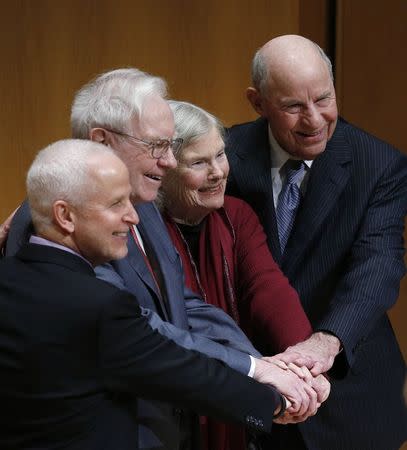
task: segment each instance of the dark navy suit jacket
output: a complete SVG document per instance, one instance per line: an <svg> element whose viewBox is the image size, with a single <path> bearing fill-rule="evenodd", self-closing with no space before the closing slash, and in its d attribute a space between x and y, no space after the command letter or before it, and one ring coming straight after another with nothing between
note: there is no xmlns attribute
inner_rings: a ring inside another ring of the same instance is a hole
<svg viewBox="0 0 407 450"><path fill-rule="evenodd" d="M299 426L309 450L384 450L397 449L407 437L406 409L402 395L405 372L405 365L386 313L397 301L400 281L405 273L403 237L404 220L407 210L407 158L389 145L340 119L325 151L313 162L305 195L302 201L283 257L280 251L274 206L270 166L270 152L266 120L261 118L253 122L232 127L228 132L227 151L231 169L227 193L241 198L250 204L259 216L268 237L268 243L273 255L294 288L298 291L304 308L315 330L327 330L339 337L344 349L335 364L340 379L333 380L331 395L315 416Z"/></svg>
<svg viewBox="0 0 407 450"><path fill-rule="evenodd" d="M0 419L0 449L5 450L47 450L61 448L72 450L135 450L139 448L137 435L135 397L158 398L191 408L203 413L231 419L261 430L270 430L274 410L280 402L280 395L275 390L260 384L214 360L206 358L198 352L186 351L152 329L141 315L136 299L127 293L96 278L94 271L86 261L66 251L42 245L30 244L23 246L14 257L4 258L0 261L0 400L3 410Z"/></svg>
<svg viewBox="0 0 407 450"><path fill-rule="evenodd" d="M205 303L195 294L184 287L184 278L180 258L171 241L157 208L151 203L145 203L136 207L140 220L139 229L145 242L154 253L161 270L166 293L165 300L160 297L155 283L140 251L129 233L129 252L127 257L110 265L100 266L95 269L98 277L134 294L151 326L185 348L199 351L224 362L234 369L244 374L248 374L250 367L249 354L258 356L257 352L243 333L229 316L221 310ZM139 445L141 449L162 449L167 448L178 449L183 423L183 412L179 409L161 402L144 401L140 399L138 403L137 420ZM6 255L14 255L32 232L31 217L28 204L24 203L14 216L6 247Z"/></svg>

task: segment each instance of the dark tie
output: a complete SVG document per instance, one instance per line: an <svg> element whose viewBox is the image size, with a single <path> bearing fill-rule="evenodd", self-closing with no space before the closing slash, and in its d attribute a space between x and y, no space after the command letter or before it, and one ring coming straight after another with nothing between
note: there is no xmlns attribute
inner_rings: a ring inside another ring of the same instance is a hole
<svg viewBox="0 0 407 450"><path fill-rule="evenodd" d="M295 160L288 160L282 168L282 172L285 174L285 180L278 199L276 211L277 223L280 243L281 253L283 254L294 222L296 213L301 199L301 194L298 184L305 171L304 162Z"/></svg>

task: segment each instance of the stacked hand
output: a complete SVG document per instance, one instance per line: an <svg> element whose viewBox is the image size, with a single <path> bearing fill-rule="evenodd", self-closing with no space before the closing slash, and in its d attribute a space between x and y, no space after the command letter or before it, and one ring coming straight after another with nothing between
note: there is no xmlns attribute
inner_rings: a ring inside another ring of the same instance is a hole
<svg viewBox="0 0 407 450"><path fill-rule="evenodd" d="M321 332L317 332L305 341L290 347L284 352L272 357L266 357L261 360L256 360L256 369L254 377L260 382L270 384L276 387L282 395L286 398L288 406L285 413L274 421L281 424L302 422L316 413L320 405L328 398L330 391L330 383L323 374L332 367L335 357L340 352L340 341L333 335Z"/></svg>
<svg viewBox="0 0 407 450"><path fill-rule="evenodd" d="M310 336L307 340L287 348L284 352L272 357L264 358L268 361L275 361L277 360L285 362L286 364L293 363L299 366L304 366L308 368L313 376L316 376L326 372L332 367L336 356L340 351L340 341L336 336L323 332L316 332Z"/></svg>

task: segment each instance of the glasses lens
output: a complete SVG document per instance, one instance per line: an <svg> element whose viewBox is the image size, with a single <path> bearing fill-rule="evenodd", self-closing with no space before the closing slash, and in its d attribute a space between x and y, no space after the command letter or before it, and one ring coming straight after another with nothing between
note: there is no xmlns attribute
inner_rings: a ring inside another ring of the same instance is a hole
<svg viewBox="0 0 407 450"><path fill-rule="evenodd" d="M172 140L172 142L171 146L174 153L178 152L178 149L179 151L181 147L183 142L183 139L179 138Z"/></svg>
<svg viewBox="0 0 407 450"><path fill-rule="evenodd" d="M151 143L152 153L153 158L159 159L165 155L169 149L170 147L175 154L178 150L179 150L182 145L183 141L184 140L180 138L172 140L162 139Z"/></svg>
<svg viewBox="0 0 407 450"><path fill-rule="evenodd" d="M170 141L163 139L161 139L151 143L151 147L152 153L153 158L158 159L164 156L168 150L170 146Z"/></svg>

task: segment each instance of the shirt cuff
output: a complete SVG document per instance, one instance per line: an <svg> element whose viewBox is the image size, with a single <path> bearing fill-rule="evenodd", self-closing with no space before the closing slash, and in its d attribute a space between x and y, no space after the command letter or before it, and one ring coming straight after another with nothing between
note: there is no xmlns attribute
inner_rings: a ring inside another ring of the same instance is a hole
<svg viewBox="0 0 407 450"><path fill-rule="evenodd" d="M255 358L253 356L249 355L250 361L250 369L248 373L248 376L252 378L253 378L255 371L256 365Z"/></svg>

